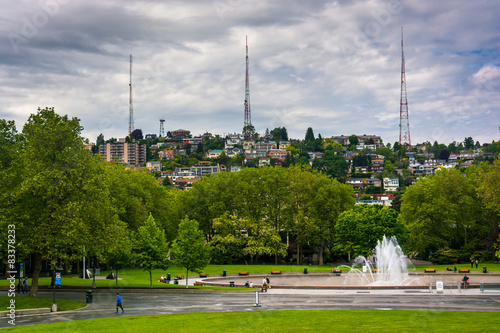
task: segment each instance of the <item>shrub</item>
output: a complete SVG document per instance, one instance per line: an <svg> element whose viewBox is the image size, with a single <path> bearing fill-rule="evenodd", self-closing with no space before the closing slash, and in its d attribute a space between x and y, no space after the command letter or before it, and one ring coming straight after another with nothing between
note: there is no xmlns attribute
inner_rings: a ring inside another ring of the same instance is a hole
<svg viewBox="0 0 500 333"><path fill-rule="evenodd" d="M430 256L430 260L434 263L437 264L454 264L458 262L460 262L461 254L458 250L450 249L442 249L437 251Z"/></svg>

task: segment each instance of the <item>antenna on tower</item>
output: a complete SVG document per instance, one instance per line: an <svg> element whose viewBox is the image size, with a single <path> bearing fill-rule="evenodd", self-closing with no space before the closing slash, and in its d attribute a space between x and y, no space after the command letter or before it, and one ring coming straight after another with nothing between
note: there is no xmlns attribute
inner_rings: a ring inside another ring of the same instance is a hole
<svg viewBox="0 0 500 333"><path fill-rule="evenodd" d="M255 136L255 129L251 122L251 110L250 103L249 80L249 67L248 44L248 39L246 35L246 61L245 84L245 89L244 112L244 120L243 135L245 139Z"/></svg>
<svg viewBox="0 0 500 333"><path fill-rule="evenodd" d="M248 45L248 40L246 35L246 65L245 86L245 97L244 106L245 104L244 126L252 125L251 124L251 111L250 102L249 81L249 66Z"/></svg>
<svg viewBox="0 0 500 333"><path fill-rule="evenodd" d="M161 118L163 119L158 120L160 121L160 126L159 137L164 137L164 125L165 119Z"/></svg>
<svg viewBox="0 0 500 333"><path fill-rule="evenodd" d="M132 54L130 54L130 79L129 88L130 92L129 97L129 136L134 130L134 121L133 110L132 91Z"/></svg>
<svg viewBox="0 0 500 333"><path fill-rule="evenodd" d="M401 49L402 53L401 74L401 86L400 109L400 127L399 144L402 146L411 146L410 132L409 125L409 118L407 96L406 87L405 64L405 60L403 48L403 27L401 27Z"/></svg>

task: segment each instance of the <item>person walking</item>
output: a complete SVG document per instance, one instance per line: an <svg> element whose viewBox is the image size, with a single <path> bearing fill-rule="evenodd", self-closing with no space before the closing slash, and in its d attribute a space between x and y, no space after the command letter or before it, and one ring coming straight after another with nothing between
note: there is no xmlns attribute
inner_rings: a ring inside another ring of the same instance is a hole
<svg viewBox="0 0 500 333"><path fill-rule="evenodd" d="M121 296L120 296L118 292L116 295L117 296L116 299L116 312L114 313L118 313L118 308L121 308L122 312L123 315L124 311L122 304Z"/></svg>
<svg viewBox="0 0 500 333"><path fill-rule="evenodd" d="M21 277L20 276L19 281L17 285L17 294L21 294L21 292L24 293L23 286L23 281Z"/></svg>
<svg viewBox="0 0 500 333"><path fill-rule="evenodd" d="M25 277L23 283L23 289L24 287L23 292L29 293L28 292L28 279L29 278Z"/></svg>
<svg viewBox="0 0 500 333"><path fill-rule="evenodd" d="M478 259L476 259L475 262L475 267L478 268Z"/></svg>

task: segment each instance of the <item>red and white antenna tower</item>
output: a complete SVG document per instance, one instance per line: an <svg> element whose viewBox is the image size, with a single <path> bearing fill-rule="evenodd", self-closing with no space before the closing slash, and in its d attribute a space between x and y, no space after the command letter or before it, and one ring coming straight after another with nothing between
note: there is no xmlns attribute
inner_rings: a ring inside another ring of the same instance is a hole
<svg viewBox="0 0 500 333"><path fill-rule="evenodd" d="M133 110L132 91L132 54L130 54L130 79L129 88L130 92L129 97L129 136L134 130L134 121Z"/></svg>
<svg viewBox="0 0 500 333"><path fill-rule="evenodd" d="M411 146L410 132L409 125L409 119L408 106L406 86L405 67L405 60L403 48L403 27L401 27L401 47L402 53L401 76L401 86L400 109L400 127L399 144L402 146Z"/></svg>
<svg viewBox="0 0 500 333"><path fill-rule="evenodd" d="M247 35L246 37L246 65L245 86L245 99L244 104L245 108L244 123L244 127L251 126L251 111L250 102L249 81L249 61L248 50L248 46Z"/></svg>

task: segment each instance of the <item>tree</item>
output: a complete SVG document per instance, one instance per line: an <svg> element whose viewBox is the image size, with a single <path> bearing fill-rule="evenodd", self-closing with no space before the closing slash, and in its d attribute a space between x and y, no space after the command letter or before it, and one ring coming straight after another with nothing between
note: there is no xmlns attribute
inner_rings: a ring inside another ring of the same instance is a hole
<svg viewBox="0 0 500 333"><path fill-rule="evenodd" d="M350 137L349 135L348 141L349 139L349 144L350 146L355 145L356 147L359 143L359 138L355 135L351 135Z"/></svg>
<svg viewBox="0 0 500 333"><path fill-rule="evenodd" d="M122 228L113 232L112 232L114 240L113 244L108 244L105 251L103 255L103 262L107 263L111 267L115 268L115 287L118 287L118 270L125 267L129 266L132 257L133 243L130 237L129 231L125 228Z"/></svg>
<svg viewBox="0 0 500 333"><path fill-rule="evenodd" d="M449 155L450 157L450 152L446 149L442 149L439 154L439 159L442 159L448 161Z"/></svg>
<svg viewBox="0 0 500 333"><path fill-rule="evenodd" d="M172 255L174 256L177 263L186 269L186 288L188 288L188 279L189 271L200 273L202 269L206 267L210 260L210 250L209 246L205 244L205 239L202 231L198 230L198 222L186 218L179 224L179 233L172 245Z"/></svg>
<svg viewBox="0 0 500 333"><path fill-rule="evenodd" d="M446 248L459 249L471 243L474 248L474 242L488 237L493 231L494 227L490 224L488 216L492 214L484 209L477 192L477 176L465 174L456 169L441 169L434 175L430 175L420 179L406 190L402 198L400 219L410 230L409 240L408 244L411 250L418 251L424 259L432 252ZM473 166L468 172L473 173Z"/></svg>
<svg viewBox="0 0 500 333"><path fill-rule="evenodd" d="M404 245L407 237L407 230L403 223L397 220L398 212L380 205L356 205L353 209L343 212L339 217L336 224L336 228L337 250L343 253L347 253L351 261L351 254L355 256L362 255L366 256L371 254L377 243L385 234L387 237L396 236L399 243Z"/></svg>
<svg viewBox="0 0 500 333"><path fill-rule="evenodd" d="M313 141L314 143L315 138L313 130L311 127L308 127L306 131L305 138L305 142L308 144L312 144Z"/></svg>
<svg viewBox="0 0 500 333"><path fill-rule="evenodd" d="M141 129L135 129L130 135L130 139L134 141L138 141L143 139L143 134Z"/></svg>
<svg viewBox="0 0 500 333"><path fill-rule="evenodd" d="M465 149L470 150L474 148L474 139L473 141L472 137L466 137L464 140L463 144L464 144Z"/></svg>
<svg viewBox="0 0 500 333"><path fill-rule="evenodd" d="M135 236L134 249L136 261L143 266L143 270L149 272L150 278L150 287L153 288L152 281L152 269L167 269L170 263L168 256L168 244L165 237L165 232L156 226L155 219L150 214L144 225L139 228Z"/></svg>
<svg viewBox="0 0 500 333"><path fill-rule="evenodd" d="M82 129L78 119L56 114L53 108L45 108L30 116L17 140L19 147L18 153L13 155L16 168L11 168L5 173L0 174L3 184L7 184L0 198L0 223L3 230L4 225L16 225L17 250L23 255L32 254L33 276L30 296L37 297L38 281L44 256L52 263L75 259L81 251L82 247L86 246L88 252L100 257L104 251L106 243L112 241L112 237L107 230L115 226L119 222L109 194L109 187L105 177L105 164L84 147L84 140L80 135Z"/></svg>

